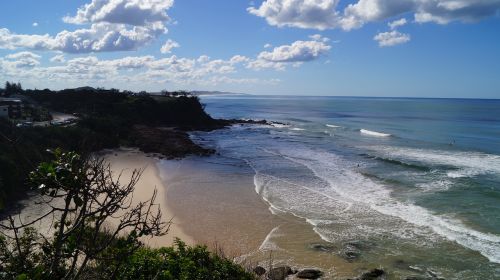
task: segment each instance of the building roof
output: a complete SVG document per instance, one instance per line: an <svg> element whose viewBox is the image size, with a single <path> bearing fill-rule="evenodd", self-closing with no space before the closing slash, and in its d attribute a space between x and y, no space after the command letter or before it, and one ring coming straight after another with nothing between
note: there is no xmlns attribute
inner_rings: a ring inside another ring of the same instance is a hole
<svg viewBox="0 0 500 280"><path fill-rule="evenodd" d="M0 103L6 102L7 103L22 103L22 100L17 98L0 98Z"/></svg>

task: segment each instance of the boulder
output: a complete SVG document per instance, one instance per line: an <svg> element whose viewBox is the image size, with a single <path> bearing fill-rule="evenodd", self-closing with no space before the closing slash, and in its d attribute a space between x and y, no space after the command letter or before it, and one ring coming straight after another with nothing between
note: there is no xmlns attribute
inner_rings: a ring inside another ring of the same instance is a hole
<svg viewBox="0 0 500 280"><path fill-rule="evenodd" d="M347 246L341 250L340 255L341 257L350 262L352 262L360 258L361 256L361 251L355 247L349 245Z"/></svg>
<svg viewBox="0 0 500 280"><path fill-rule="evenodd" d="M385 279L385 275L386 275L385 271L381 269L371 269L373 270L364 273L358 278L361 280L374 280Z"/></svg>
<svg viewBox="0 0 500 280"><path fill-rule="evenodd" d="M335 247L329 244L319 243L314 243L309 245L309 249L310 247L312 250L324 252L328 252L330 253L335 251Z"/></svg>
<svg viewBox="0 0 500 280"><path fill-rule="evenodd" d="M287 276L293 274L291 267L287 266L282 266L274 268L273 268L268 272L267 279L270 280L285 280Z"/></svg>
<svg viewBox="0 0 500 280"><path fill-rule="evenodd" d="M264 275L266 273L266 269L264 267L260 266L256 266L253 270L254 273L259 276Z"/></svg>
<svg viewBox="0 0 500 280"><path fill-rule="evenodd" d="M352 240L354 241L350 241L343 244L343 247L340 252L340 256L346 260L350 262L352 262L360 258L362 253L362 250L369 250L373 245L371 242L367 241Z"/></svg>
<svg viewBox="0 0 500 280"><path fill-rule="evenodd" d="M296 277L302 279L316 279L320 278L323 274L323 272L317 269L304 269L300 271L299 271Z"/></svg>
<svg viewBox="0 0 500 280"><path fill-rule="evenodd" d="M380 269L373 269L371 270L360 275L360 276L356 278L351 278L347 280L385 280L386 278L386 274L384 270Z"/></svg>

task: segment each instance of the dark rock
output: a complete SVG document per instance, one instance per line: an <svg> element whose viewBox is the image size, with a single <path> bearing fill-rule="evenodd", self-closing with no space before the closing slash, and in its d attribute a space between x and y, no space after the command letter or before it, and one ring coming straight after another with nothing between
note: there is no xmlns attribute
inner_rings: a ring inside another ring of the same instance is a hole
<svg viewBox="0 0 500 280"><path fill-rule="evenodd" d="M178 130L177 129L152 127L141 125L137 125L132 128L131 145L138 148L143 152L151 154L161 155L168 159L172 159L181 158L190 155L208 156L215 153L216 150L204 148L196 144L190 139L189 134L184 131Z"/></svg>
<svg viewBox="0 0 500 280"><path fill-rule="evenodd" d="M371 271L363 273L360 277L359 279L362 280L373 280L384 279L385 274L386 274L384 270L380 269L372 269Z"/></svg>
<svg viewBox="0 0 500 280"><path fill-rule="evenodd" d="M277 267L270 270L267 276L267 279L270 280L285 280L287 276L293 274L291 267L287 266L280 266L282 267Z"/></svg>
<svg viewBox="0 0 500 280"><path fill-rule="evenodd" d="M316 279L320 278L323 274L323 272L317 269L304 269L297 273L297 278L304 279Z"/></svg>
<svg viewBox="0 0 500 280"><path fill-rule="evenodd" d="M309 247L310 248L316 251L327 252L334 252L335 248L335 247L329 244L317 243L312 243L314 244L310 244Z"/></svg>
<svg viewBox="0 0 500 280"><path fill-rule="evenodd" d="M354 261L360 258L361 254L361 251L358 249L354 247L350 246L347 246L341 250L340 255L341 257L350 262Z"/></svg>
<svg viewBox="0 0 500 280"><path fill-rule="evenodd" d="M344 246L350 246L358 249L359 250L367 250L375 246L375 245L373 242L365 240L352 240L345 243L344 242Z"/></svg>
<svg viewBox="0 0 500 280"><path fill-rule="evenodd" d="M403 279L408 280L432 280L434 279L429 277L417 275L411 275L413 276L408 276L405 278Z"/></svg>
<svg viewBox="0 0 500 280"><path fill-rule="evenodd" d="M266 273L266 269L264 267L260 266L256 266L253 270L253 271L256 275L260 276Z"/></svg>
<svg viewBox="0 0 500 280"><path fill-rule="evenodd" d="M350 262L352 262L360 258L362 254L362 251L369 250L376 245L374 243L370 241L353 240L343 244L343 247L340 252L340 256L346 260Z"/></svg>

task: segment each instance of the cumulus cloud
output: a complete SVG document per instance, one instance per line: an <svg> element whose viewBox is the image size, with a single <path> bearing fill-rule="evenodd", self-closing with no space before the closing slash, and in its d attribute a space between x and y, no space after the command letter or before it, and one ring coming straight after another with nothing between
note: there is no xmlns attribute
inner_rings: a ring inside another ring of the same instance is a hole
<svg viewBox="0 0 500 280"><path fill-rule="evenodd" d="M179 48L180 46L180 44L170 39L168 39L165 43L160 49L161 53L165 54L167 53L171 53L172 49L175 48Z"/></svg>
<svg viewBox="0 0 500 280"><path fill-rule="evenodd" d="M40 60L41 56L38 55L31 52L23 51L25 52L20 52L12 54L6 55L4 60L3 58L1 62L2 64L2 68L10 69L13 70L17 68L32 68L40 64Z"/></svg>
<svg viewBox="0 0 500 280"><path fill-rule="evenodd" d="M0 30L0 48L9 49L23 48L35 50L49 50L60 51L68 53L84 53L95 52L118 51L126 51L135 50L149 43L160 35L166 32L162 25L157 26L153 25L149 26L136 26L129 28L125 25L119 24L95 23L91 25L90 28L78 29L74 31L63 31L54 36L47 35L40 35L15 34L4 28Z"/></svg>
<svg viewBox="0 0 500 280"><path fill-rule="evenodd" d="M125 51L136 50L148 44L163 34L168 33L164 23L169 20L167 10L172 7L174 0L93 0L89 3L79 8L76 15L63 17L65 22L75 24L90 24L90 26L70 31L64 30L52 36L48 34L41 35L31 34L16 34L5 28L0 29L0 48L9 49L21 48L35 50L44 50L61 51L67 53L79 53ZM38 26L35 22L32 26Z"/></svg>
<svg viewBox="0 0 500 280"><path fill-rule="evenodd" d="M407 34L401 33L395 30L392 31L379 33L374 38L375 41L377 41L380 47L386 47L393 46L406 43L410 41L411 37Z"/></svg>
<svg viewBox="0 0 500 280"><path fill-rule="evenodd" d="M25 80L29 79L38 84L42 84L50 82L60 82L73 85L109 83L110 80L117 84L150 83L158 84L165 83L209 85L224 84L243 84L262 83L271 84L276 82L275 80L240 77L233 77L242 68L252 59L241 55L236 55L226 59L212 59L207 56L201 56L197 58L188 58L173 56L162 58L156 58L150 55L142 56L131 56L115 59L100 59L94 55L78 57L66 60L63 55L57 55L50 59L58 64L43 67L39 62L40 56L30 52L22 52L8 55L0 59L0 78L14 77Z"/></svg>
<svg viewBox="0 0 500 280"><path fill-rule="evenodd" d="M401 19L393 21L388 23L388 27L389 26L391 30L393 30L399 27L403 26L407 24L407 20L405 18L401 18Z"/></svg>
<svg viewBox="0 0 500 280"><path fill-rule="evenodd" d="M253 69L273 68L283 70L286 64L290 64L297 66L304 62L312 61L324 55L326 55L331 48L331 46L325 43L329 40L318 35L311 36L312 40L308 41L296 41L289 45L284 45L276 47L271 51L264 51L259 54L256 59L249 62L247 67Z"/></svg>
<svg viewBox="0 0 500 280"><path fill-rule="evenodd" d="M92 2L79 8L75 16L67 16L62 19L68 23L79 24L103 22L140 26L144 26L156 22L164 22L170 19L167 14L167 10L172 7L174 0L92 0Z"/></svg>
<svg viewBox="0 0 500 280"><path fill-rule="evenodd" d="M360 27L369 22L385 20L408 13L413 15L416 21L421 23L430 22L444 24L454 21L469 22L496 15L500 10L500 0L358 0L342 8L339 8L339 0L266 0L258 7L248 7L248 12L254 15L265 18L270 25L281 27L287 26L292 27L316 29L320 30L338 28L349 30Z"/></svg>
<svg viewBox="0 0 500 280"><path fill-rule="evenodd" d="M51 58L50 61L53 62L60 63L64 63L66 60L64 55L60 54L61 55L56 55Z"/></svg>
<svg viewBox="0 0 500 280"><path fill-rule="evenodd" d="M321 30L332 28L339 26L339 16L336 10L338 0L317 0L313 1L309 0L265 0L259 8L250 7L246 10L253 15L265 18L270 25L281 27L287 26L291 27L308 28L320 29Z"/></svg>
<svg viewBox="0 0 500 280"><path fill-rule="evenodd" d="M32 25L33 27L37 27L39 24L36 22L35 21Z"/></svg>

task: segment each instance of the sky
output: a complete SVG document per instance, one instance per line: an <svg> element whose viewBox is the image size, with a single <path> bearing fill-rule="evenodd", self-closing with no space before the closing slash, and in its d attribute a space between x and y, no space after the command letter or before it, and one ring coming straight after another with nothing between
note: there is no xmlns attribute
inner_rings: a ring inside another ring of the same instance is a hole
<svg viewBox="0 0 500 280"><path fill-rule="evenodd" d="M427 97L462 98L500 98L500 0L259 0L255 1L219 0L17 0L0 2L0 81L21 82L25 88L42 88L59 89L84 86L153 91L168 90L212 90L260 94L303 95Z"/></svg>

